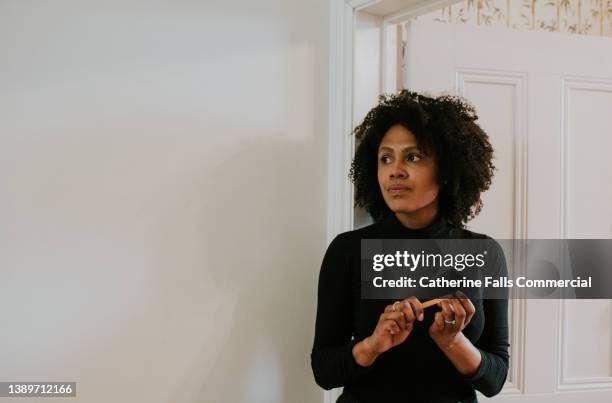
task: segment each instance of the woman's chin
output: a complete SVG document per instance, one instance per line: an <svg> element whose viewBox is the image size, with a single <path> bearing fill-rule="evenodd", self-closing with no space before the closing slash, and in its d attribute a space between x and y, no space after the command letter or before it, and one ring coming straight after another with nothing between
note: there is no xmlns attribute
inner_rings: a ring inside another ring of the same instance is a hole
<svg viewBox="0 0 612 403"><path fill-rule="evenodd" d="M408 206L405 204L395 203L393 203L389 205L391 211L396 214L409 214L414 213L417 209L412 206Z"/></svg>

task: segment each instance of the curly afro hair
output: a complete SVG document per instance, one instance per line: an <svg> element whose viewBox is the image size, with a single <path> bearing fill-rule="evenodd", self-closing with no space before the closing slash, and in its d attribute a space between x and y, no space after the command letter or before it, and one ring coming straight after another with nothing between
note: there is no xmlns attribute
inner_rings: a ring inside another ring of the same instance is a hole
<svg viewBox="0 0 612 403"><path fill-rule="evenodd" d="M493 150L488 136L475 122L478 118L473 106L460 97L449 95L434 97L405 90L393 95L381 95L377 106L370 110L361 124L354 129L358 146L350 169L349 178L355 186L355 205L365 209L375 221L379 221L391 212L384 200L379 185L377 175L377 160L378 148L385 134L393 126L400 123L414 134L419 148L426 153L433 156L437 167L437 182L440 186L438 200L440 213L452 225L461 228L481 211L483 204L480 195L489 188L495 168L493 161Z"/></svg>

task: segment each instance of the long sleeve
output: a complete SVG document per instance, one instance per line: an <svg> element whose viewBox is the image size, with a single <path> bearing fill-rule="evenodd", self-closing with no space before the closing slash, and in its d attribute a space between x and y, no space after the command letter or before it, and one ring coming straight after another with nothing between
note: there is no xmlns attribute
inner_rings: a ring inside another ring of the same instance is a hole
<svg viewBox="0 0 612 403"><path fill-rule="evenodd" d="M479 391L488 397L493 396L500 392L504 385L507 375L509 362L508 345L508 335L507 312L508 301L504 299L483 300L483 307L486 319L486 324L483 333L475 345L479 350L481 354L481 363L476 374L470 378L466 378L471 387Z"/></svg>
<svg viewBox="0 0 612 403"><path fill-rule="evenodd" d="M482 334L475 344L481 354L481 363L475 375L466 379L471 386L488 397L493 396L500 392L504 385L507 376L509 364L508 323L508 299L484 299L483 305L485 324ZM507 275L506 261L501 246L495 241L497 260L495 264L497 278Z"/></svg>
<svg viewBox="0 0 612 403"><path fill-rule="evenodd" d="M318 385L327 390L355 382L361 375L370 371L373 366L363 367L356 362L352 354L352 349L357 340L352 340L352 305L351 282L347 251L348 245L340 234L332 241L325 254L321 267L318 285L318 299L314 341L311 356L311 364L315 379Z"/></svg>

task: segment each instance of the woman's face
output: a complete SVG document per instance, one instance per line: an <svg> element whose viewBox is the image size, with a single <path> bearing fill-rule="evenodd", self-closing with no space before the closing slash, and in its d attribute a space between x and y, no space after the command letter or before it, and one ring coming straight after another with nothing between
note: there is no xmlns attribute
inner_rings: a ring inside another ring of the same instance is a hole
<svg viewBox="0 0 612 403"><path fill-rule="evenodd" d="M422 216L433 217L437 214L439 186L436 180L436 165L433 157L426 155L418 148L415 136L404 126L398 124L391 127L384 136L378 150L378 165L377 172L378 180L383 197L387 205L396 215L415 218Z"/></svg>

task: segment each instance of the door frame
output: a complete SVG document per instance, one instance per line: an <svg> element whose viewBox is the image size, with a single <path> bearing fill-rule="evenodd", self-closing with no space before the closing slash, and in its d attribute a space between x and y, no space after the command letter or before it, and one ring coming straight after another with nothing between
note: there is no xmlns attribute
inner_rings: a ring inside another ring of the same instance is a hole
<svg viewBox="0 0 612 403"><path fill-rule="evenodd" d="M354 229L354 196L353 187L348 179L348 175L355 149L353 131L353 72L354 64L353 53L356 13L385 0L331 0L330 18L328 120L327 237L328 245L337 234ZM410 19L453 4L463 0L413 0L412 4L381 19L380 67L380 93L395 91L396 70L390 66L388 58L391 39L388 33L391 26ZM524 358L525 305L524 300L513 300L512 321L516 324L512 332L511 341L514 345L514 352L511 358L511 381L507 382L502 393L506 395L522 394L524 390ZM324 392L323 403L334 403L340 394L340 388Z"/></svg>
<svg viewBox="0 0 612 403"><path fill-rule="evenodd" d="M354 212L353 203L353 189L347 177L355 148L354 139L352 135L353 109L353 52L355 21L357 12L385 0L330 0L331 7L330 14L328 119L328 136L327 227L327 239L328 243L339 233L353 229ZM381 53L381 65L383 73L380 81L381 93L393 91L394 69L387 68L387 51L390 40L387 34L387 26L463 1L461 0L412 0L409 6L382 18Z"/></svg>

